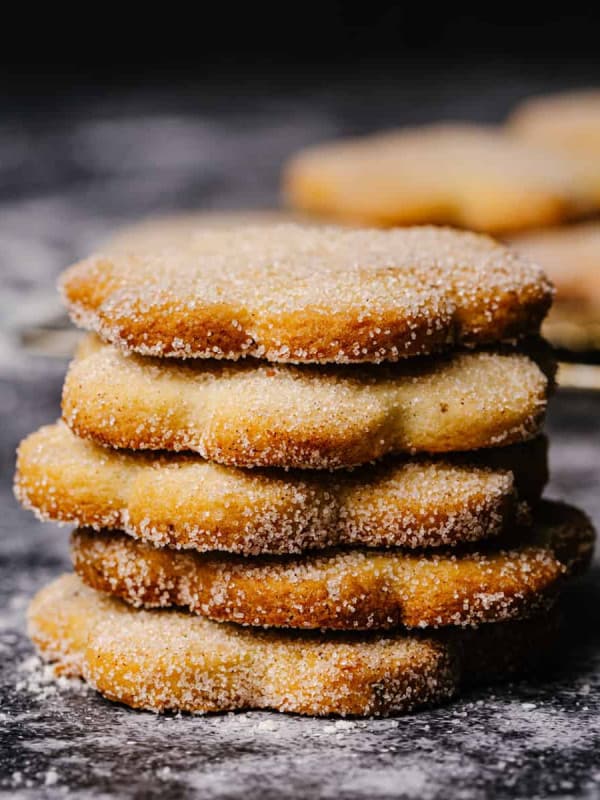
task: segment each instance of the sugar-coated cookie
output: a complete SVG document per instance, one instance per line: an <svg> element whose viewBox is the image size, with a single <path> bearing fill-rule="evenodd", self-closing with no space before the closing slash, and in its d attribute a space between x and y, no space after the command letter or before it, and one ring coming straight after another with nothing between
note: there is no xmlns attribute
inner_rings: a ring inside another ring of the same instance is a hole
<svg viewBox="0 0 600 800"><path fill-rule="evenodd" d="M123 349L145 355L236 359L248 355L280 362L379 362L432 353L460 344L477 345L536 333L551 303L551 287L540 269L485 236L433 227L388 231L322 226L264 225L252 227L198 229L183 241L131 251L109 250L76 264L65 272L60 285L75 324L92 330Z"/></svg>
<svg viewBox="0 0 600 800"><path fill-rule="evenodd" d="M457 123L444 123L381 133L356 139L335 141L309 148L293 157L284 173L284 186L288 199L298 209L343 220L383 226L442 223L496 234L557 223L579 212L586 201L577 193L577 168L569 159L509 136L501 129Z"/></svg>
<svg viewBox="0 0 600 800"><path fill-rule="evenodd" d="M547 444L544 436L525 444L457 456L391 459L377 466L369 465L350 472L320 473L267 470L245 470L217 465L192 455L134 453L109 449L74 436L62 422L42 428L20 443L14 489L21 502L41 518L95 528L122 529L131 535L158 545L201 550L221 550L248 554L297 552L343 544L379 546L431 547L458 544L495 536L528 512L528 504L538 501L547 478Z"/></svg>
<svg viewBox="0 0 600 800"><path fill-rule="evenodd" d="M553 617L485 626L479 630L424 635L406 633L383 636L331 635L249 630L176 611L141 611L86 588L77 577L67 574L40 591L29 608L29 633L44 658L56 664L56 672L81 676L107 698L137 708L157 711L176 710L200 713L259 708L320 716L330 715L387 716L446 701L464 685L506 678L545 661L554 643L557 629Z"/></svg>
<svg viewBox="0 0 600 800"><path fill-rule="evenodd" d="M400 365L369 367L325 367L196 361L182 362L123 355L119 350L92 337L84 341L67 374L63 392L63 418L76 435L119 448L180 451L189 449L212 461L229 465L310 468L350 467L396 452L448 452L507 445L532 438L539 433L545 412L550 380L534 360L518 352L460 352L444 358L411 360Z"/></svg>
<svg viewBox="0 0 600 800"><path fill-rule="evenodd" d="M72 535L71 550L75 570L90 587L116 595L137 606L156 607L181 606L215 620L247 625L298 628L360 629L405 627L416 628L480 624L530 616L552 605L565 573L582 570L591 557L595 531L584 513L567 506L547 503L540 508L532 530L519 532L514 542L501 548L482 545L459 551L335 550L284 558L275 556L250 558L158 548L118 532L79 529Z"/></svg>

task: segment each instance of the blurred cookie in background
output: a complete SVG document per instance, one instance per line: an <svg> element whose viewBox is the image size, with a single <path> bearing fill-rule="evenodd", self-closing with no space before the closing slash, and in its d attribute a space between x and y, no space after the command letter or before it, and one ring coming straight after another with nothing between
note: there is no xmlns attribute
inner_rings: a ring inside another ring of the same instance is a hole
<svg viewBox="0 0 600 800"><path fill-rule="evenodd" d="M291 159L284 173L284 190L291 205L299 210L356 223L387 226L429 223L446 224L496 234L556 224L581 214L586 206L578 191L577 169L569 158L552 153L508 135L501 129L467 124L444 123L381 133L361 138L331 142L304 150Z"/></svg>
<svg viewBox="0 0 600 800"><path fill-rule="evenodd" d="M557 384L561 389L592 390L600 390L600 365L594 364L567 362L560 362L557 374Z"/></svg>
<svg viewBox="0 0 600 800"><path fill-rule="evenodd" d="M600 222L588 222L561 228L531 232L512 237L510 243L520 253L530 258L544 269L556 287L556 297L549 315L544 324L543 333L556 347L580 353L600 350Z"/></svg>
<svg viewBox="0 0 600 800"><path fill-rule="evenodd" d="M600 208L600 89L571 92L533 98L526 100L515 109L508 121L509 130L520 138L524 142L545 147L572 158L579 169L579 181L581 189L587 194L590 202L595 209Z"/></svg>

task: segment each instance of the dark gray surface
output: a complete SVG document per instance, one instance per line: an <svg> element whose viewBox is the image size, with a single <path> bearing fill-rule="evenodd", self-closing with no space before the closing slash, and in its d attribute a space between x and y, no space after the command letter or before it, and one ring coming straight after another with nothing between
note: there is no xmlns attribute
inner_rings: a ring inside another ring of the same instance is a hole
<svg viewBox="0 0 600 800"><path fill-rule="evenodd" d="M598 566L565 597L566 622L559 664L543 677L473 693L447 707L389 721L340 722L258 713L206 717L158 717L112 705L73 681L56 687L37 663L23 633L23 613L31 593L67 567L66 531L40 524L18 508L10 493L14 446L24 434L57 416L65 361L36 356L22 347L31 326L62 324L52 287L54 274L120 222L157 211L194 207L270 206L276 202L279 163L296 145L334 134L394 122L423 120L436 115L496 119L515 97L544 86L535 80L509 74L496 80L494 93L484 90L484 77L429 84L426 92L409 83L317 89L300 97L231 104L231 98L190 93L176 105L170 94L87 100L68 116L60 109L51 120L11 118L0 122L0 272L3 282L0 303L0 433L2 481L0 496L0 795L14 797L340 797L357 798L600 797L600 570ZM555 399L550 417L553 478L548 494L582 505L600 524L600 394L563 392Z"/></svg>

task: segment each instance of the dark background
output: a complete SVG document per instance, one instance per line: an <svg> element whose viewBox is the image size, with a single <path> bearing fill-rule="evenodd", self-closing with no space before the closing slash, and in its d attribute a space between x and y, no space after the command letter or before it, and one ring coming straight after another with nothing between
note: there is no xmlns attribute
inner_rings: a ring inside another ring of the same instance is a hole
<svg viewBox="0 0 600 800"><path fill-rule="evenodd" d="M470 61L491 56L520 58L525 64L545 60L555 61L565 55L597 59L597 26L599 14L596 4L570 4L561 9L513 2L474 10L467 4L402 3L394 2L330 2L294 4L250 3L222 3L214 2L184 7L180 4L134 12L133 5L89 7L87 15L66 14L60 9L7 9L8 21L12 13L19 21L10 28L16 36L6 39L1 62L18 66L23 74L38 75L38 69L49 78L57 75L120 78L124 72L138 77L165 68L197 71L212 65L233 74L260 66L270 68L275 60L292 71L304 71L307 65L357 66L367 59L383 64L400 64L415 56L425 61L442 63L450 57ZM18 38L18 32L25 34L25 22L29 22L26 40Z"/></svg>
<svg viewBox="0 0 600 800"><path fill-rule="evenodd" d="M441 88L452 85L456 75L470 76L471 87L479 86L490 74L504 74L558 86L597 82L600 68L598 37L600 14L597 4L570 4L559 11L530 4L500 4L493 8L474 11L449 3L328 2L296 4L223 3L214 2L185 6L181 4L136 10L130 4L90 6L66 14L60 9L8 8L0 60L5 97L19 114L52 113L84 100L87 93L111 95L126 90L160 85L175 100L200 84L211 94L226 86L241 102L244 95L327 87L333 81L346 84L350 94L354 80L378 79L426 89L431 82ZM488 92L494 93L499 87L489 84Z"/></svg>

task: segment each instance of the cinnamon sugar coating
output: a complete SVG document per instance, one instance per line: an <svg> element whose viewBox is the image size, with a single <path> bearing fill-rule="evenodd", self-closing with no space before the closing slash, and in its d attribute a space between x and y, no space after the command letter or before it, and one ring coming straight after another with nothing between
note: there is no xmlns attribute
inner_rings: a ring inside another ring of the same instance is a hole
<svg viewBox="0 0 600 800"><path fill-rule="evenodd" d="M380 133L355 139L328 142L302 151L292 158L285 170L284 184L288 198L295 208L345 221L384 226L441 223L496 234L559 223L581 212L588 200L578 189L578 169L571 159L519 140L498 128L455 123L443 123Z"/></svg>
<svg viewBox="0 0 600 800"><path fill-rule="evenodd" d="M131 535L154 544L202 551L221 550L247 554L301 552L308 549L351 544L379 546L431 547L456 544L496 536L517 519L528 515L528 505L538 500L547 477L547 444L543 437L526 444L458 456L395 459L349 472L324 473L266 470L245 470L221 466L187 454L152 454L108 449L74 436L61 421L31 434L19 447L14 491L23 504L44 519L101 529L122 529Z"/></svg>
<svg viewBox="0 0 600 800"><path fill-rule="evenodd" d="M85 341L67 373L63 394L63 418L76 435L119 448L180 451L191 450L214 462L238 466L271 466L318 469L356 466L395 452L448 452L508 445L530 439L539 433L545 412L550 380L534 360L519 352L459 352L444 358L411 360L401 365L370 367L322 367L196 361L184 363L126 355L92 337Z"/></svg>
<svg viewBox="0 0 600 800"><path fill-rule="evenodd" d="M116 595L134 605L149 607L183 607L212 619L248 625L316 629L420 628L453 625L468 626L530 616L551 605L566 573L582 570L591 558L594 536L592 525L583 513L565 505L546 503L540 507L532 531L521 531L510 545L453 551L336 550L291 557L263 557L249 558L158 548L118 532L79 529L72 534L71 551L75 570L90 587Z"/></svg>
<svg viewBox="0 0 600 800"><path fill-rule="evenodd" d="M44 658L55 663L57 672L79 675L109 699L156 712L174 710L201 713L258 708L313 715L387 716L446 701L465 684L505 678L546 658L554 640L555 623L549 618L486 626L481 630L428 635L398 633L384 636L329 635L255 631L216 622L181 612L136 610L87 588L74 575L64 575L39 592L29 608L29 633Z"/></svg>
<svg viewBox="0 0 600 800"><path fill-rule="evenodd" d="M185 358L237 359L247 355L279 362L342 363L396 361L409 356L428 354L460 345L478 345L537 333L551 302L551 287L541 270L485 236L432 227L385 231L323 226L263 225L198 230L160 247L141 244L136 250L110 249L70 267L61 278L62 291L74 322L124 349L146 355Z"/></svg>

